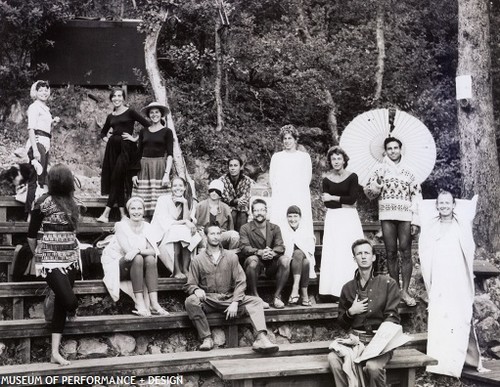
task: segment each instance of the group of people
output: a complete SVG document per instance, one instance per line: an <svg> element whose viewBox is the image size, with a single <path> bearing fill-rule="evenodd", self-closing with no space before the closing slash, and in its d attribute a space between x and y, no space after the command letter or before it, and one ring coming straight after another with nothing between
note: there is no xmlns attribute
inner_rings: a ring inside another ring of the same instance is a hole
<svg viewBox="0 0 500 387"><path fill-rule="evenodd" d="M115 110L108 117L100 135L106 144L102 174L102 192L109 195L107 205L98 222L108 222L111 208L117 203L122 217L102 255L105 283L113 299L117 301L121 288L135 300L134 313L143 316L169 314L158 302L158 257L176 278L186 278L186 310L203 342L199 349L209 350L214 346L206 316L207 311L222 311L231 319L244 311L248 314L257 333L254 350L271 353L279 348L268 340L263 310L270 306L259 297L257 282L260 275L276 279L271 305L283 309L282 291L291 273L293 285L287 304L309 306L308 281L315 276L315 243L309 186L312 175L311 158L298 144L298 130L289 124L280 129L283 151L275 153L271 160L269 175L272 196L267 200L251 198L252 179L244 174L242 159L233 156L228 162L228 173L209 183L207 199L196 204L189 183L179 176L172 177L173 133L166 126L167 107L154 102L143 109L149 120L125 105L125 92L116 88L109 96ZM399 322L397 306L401 300L409 306L417 304L408 291L412 272L411 239L420 232L421 190L415 176L402 157L402 141L389 136L384 142L385 158L363 189L368 198L377 200L390 277L373 273L375 257L371 243L364 238L356 206L359 177L347 169L349 157L338 145L327 152L329 171L322 180L322 199L326 208L319 286L320 293L339 297L339 321L342 326L373 333L383 321ZM429 296L429 337L440 338L439 344L429 341L429 355L438 358L439 365L429 371L459 376L465 361L481 368L479 350L471 322L474 290L472 275L473 242L471 228L472 215L463 219L454 212L455 200L449 192L439 194L434 217L426 217L420 244L422 269ZM54 122L46 105L50 89L47 83L38 80L32 87L34 101L28 112L30 156L36 178L31 184L48 190L32 207L28 238L34 251L36 272L45 278L55 294L52 343L52 360L61 364L69 363L59 354L59 345L67 316L74 315L77 305L72 286L79 270L78 243L75 236L78 214L71 171L63 165L55 165L47 172L50 129ZM390 354L368 362L366 368L371 385L385 385L385 364L390 360ZM337 385L348 385L342 371L341 359L334 351L329 358ZM451 286L445 273L450 266L462 272L456 286ZM136 121L145 126L136 138L132 135ZM36 240L40 228L44 235ZM446 358L452 349L454 356Z"/></svg>

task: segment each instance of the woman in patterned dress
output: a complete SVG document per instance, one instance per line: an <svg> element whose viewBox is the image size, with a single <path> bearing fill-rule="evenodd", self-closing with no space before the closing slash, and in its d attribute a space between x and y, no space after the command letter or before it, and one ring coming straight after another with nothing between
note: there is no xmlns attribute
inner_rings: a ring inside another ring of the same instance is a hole
<svg viewBox="0 0 500 387"><path fill-rule="evenodd" d="M67 167L61 164L57 164L51 168L48 174L48 194L44 195L37 200L31 213L31 217L28 233L28 242L35 256L35 268L37 276L43 277L55 295L51 332L51 361L65 366L70 363L58 352L67 316L74 316L78 305L77 299L73 291L73 286L75 279L81 278L79 262L79 248L75 233L79 217L79 209L73 195L75 189L73 175ZM37 240L37 234L41 228L43 235Z"/></svg>

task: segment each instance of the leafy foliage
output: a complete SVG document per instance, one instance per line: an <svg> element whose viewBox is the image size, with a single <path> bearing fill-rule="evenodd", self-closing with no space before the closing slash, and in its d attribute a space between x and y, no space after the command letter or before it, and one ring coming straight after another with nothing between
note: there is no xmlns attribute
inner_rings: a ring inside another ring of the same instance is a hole
<svg viewBox="0 0 500 387"><path fill-rule="evenodd" d="M326 97L328 91L333 98L339 132L357 115L372 108L392 106L409 112L423 121L433 133L438 149L438 158L434 172L424 185L424 195L432 198L441 187L460 195L459 149L454 94L454 80L457 57L457 1L406 0L399 2L384 0L281 0L264 0L260 1L226 0L223 5L231 26L221 35L224 57L224 82L223 87L225 126L221 132L215 132L216 116L214 93L215 61L214 53L215 27L219 12L213 0L136 0L137 9L132 8L132 2L116 0L97 4L93 1L57 0L50 4L10 0L0 3L1 17L8 21L2 25L2 43L0 75L2 103L7 106L24 95L37 70L29 67L29 55L49 25L75 15L106 18L139 17L143 19L143 31L158 27L162 9L169 9L169 17L163 25L158 47L160 65L166 80L181 147L192 171L196 166L195 160L203 160L209 164L206 172L210 179L223 173L230 152L247 158L251 173L267 171L271 155L281 147L277 134L280 126L290 122L303 130L302 142L311 153L317 178L313 185L316 199L324 163L323 154L332 142L327 120L332 107ZM386 59L381 100L373 101L377 60L376 23L377 6L384 10ZM499 7L492 4L492 25L500 24ZM7 53L16 53L15 60L8 60Z"/></svg>

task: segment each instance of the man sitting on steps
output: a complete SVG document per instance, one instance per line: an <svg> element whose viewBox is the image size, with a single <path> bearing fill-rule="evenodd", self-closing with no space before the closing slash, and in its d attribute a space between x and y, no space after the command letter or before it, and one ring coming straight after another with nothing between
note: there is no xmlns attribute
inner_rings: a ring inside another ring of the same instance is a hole
<svg viewBox="0 0 500 387"><path fill-rule="evenodd" d="M266 220L267 214L267 205L265 201L258 198L251 205L253 220L240 228L240 254L244 259L243 265L249 284L249 294L253 296L258 296L257 280L262 271L267 278L276 278L276 286L272 306L277 309L282 309L285 305L281 298L281 294L289 276L291 258L284 255L285 249L280 227ZM268 308L270 304L264 303L264 307Z"/></svg>
<svg viewBox="0 0 500 387"><path fill-rule="evenodd" d="M237 255L233 252L225 250L220 246L221 236L221 227L217 224L206 226L204 230L207 238L207 248L199 254L192 260L185 289L189 296L185 302L185 307L189 317L197 329L199 337L203 341L199 350L211 350L214 345L206 313L214 311L226 313L226 319L232 319L245 312L249 315L252 325L257 333L257 337L253 344L253 350L262 353L272 353L278 351L279 347L271 342L268 337L263 308L263 303L260 297L245 296L246 280L245 274L239 263Z"/></svg>
<svg viewBox="0 0 500 387"><path fill-rule="evenodd" d="M338 324L345 329L352 329L354 334L360 336L360 341L366 343L373 336L373 332L385 321L400 324L400 318L397 307L400 302L400 293L397 283L391 277L384 275L373 276L373 263L376 258L373 252L373 247L367 239L358 239L352 245L352 251L358 268L353 279L345 284L342 288L339 303ZM367 386L374 387L386 387L386 374L385 367L393 355L391 351L368 360L365 365L364 370L368 382ZM349 387L348 377L343 368L343 358L333 351L328 354L328 360L333 373L336 387Z"/></svg>

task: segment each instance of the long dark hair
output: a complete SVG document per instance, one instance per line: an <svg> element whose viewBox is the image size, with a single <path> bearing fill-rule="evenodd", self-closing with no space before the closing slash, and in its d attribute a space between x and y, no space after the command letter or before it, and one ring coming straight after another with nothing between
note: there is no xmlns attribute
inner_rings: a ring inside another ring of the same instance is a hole
<svg viewBox="0 0 500 387"><path fill-rule="evenodd" d="M71 225L76 229L79 217L79 208L74 198L75 184L73 175L69 168L62 164L56 164L48 171L48 192L57 207L66 214Z"/></svg>
<svg viewBox="0 0 500 387"><path fill-rule="evenodd" d="M183 177L179 176L176 176L172 178L172 182L175 180L181 180L184 185L186 189L184 193L184 197L186 198L189 210L193 209L193 195L191 187Z"/></svg>

